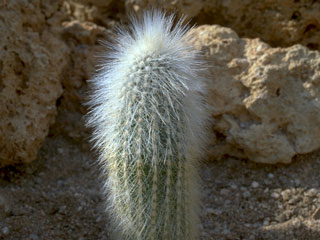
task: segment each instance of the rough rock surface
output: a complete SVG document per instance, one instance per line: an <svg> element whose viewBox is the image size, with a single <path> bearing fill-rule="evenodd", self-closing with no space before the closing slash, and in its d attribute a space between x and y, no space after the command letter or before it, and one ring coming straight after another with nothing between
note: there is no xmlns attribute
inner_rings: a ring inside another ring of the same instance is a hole
<svg viewBox="0 0 320 240"><path fill-rule="evenodd" d="M73 20L71 21L67 21L62 24L63 29L63 33L62 35L70 50L70 61L67 67L63 71L63 77L61 80L64 90L64 92L58 102L59 107L58 109L59 113L56 121L51 130L51 134L56 135L65 135L78 142L88 135L88 130L84 125L84 120L83 116L87 111L84 105L87 100L88 92L86 81L94 74L95 64L99 63L97 58L107 50L99 44L99 40L108 40L113 33L91 22L81 22L77 20Z"/></svg>
<svg viewBox="0 0 320 240"><path fill-rule="evenodd" d="M1 11L1 33L4 39L1 43L0 61L1 77L0 85L1 105L1 132L0 143L2 148L0 166L33 160L56 114L55 102L62 93L62 85L66 93L57 101L61 113L53 132L58 135L62 132L79 141L84 130L82 119L85 110L82 105L86 91L86 81L93 72L94 56L98 48L98 39L108 38L111 33L94 23L69 19L62 23L67 18L75 19L77 14L79 18L87 19L82 13L98 7L110 13L114 6L118 6L116 15L121 12L120 5L125 6L127 11L140 11L149 3L156 3L157 1L110 1L104 2L109 6L100 6L100 1L83 1L97 6L82 7L83 11L71 9L74 5L57 1L53 4L38 0L28 4L21 1L5 1ZM242 40L231 30L215 27L199 27L198 48L206 51L213 76L211 101L214 105L215 130L217 134L217 145L212 152L216 156L227 154L240 157L248 157L254 161L271 163L280 162L290 162L293 156L300 153L307 153L319 148L319 117L318 54L300 46L294 46L288 49L273 49L258 40ZM284 1L279 4L287 4L285 8L277 8L274 1L261 2L257 1L234 2L196 1L164 1L161 6L168 10L179 9L181 13L185 14L199 22L220 22L235 28L241 35L258 36L276 45L287 45L298 41L312 48L317 48L318 24L315 15L319 6L315 3L299 1L290 2ZM274 28L263 26L260 30L255 27L261 19ZM287 17L291 10L297 11L289 21ZM64 43L58 37L62 30ZM259 16L259 20L253 21L253 16ZM275 18L281 26L275 25ZM218 79L230 79L227 81L218 81ZM285 28L288 35L282 34ZM283 38L279 39L279 32Z"/></svg>
<svg viewBox="0 0 320 240"><path fill-rule="evenodd" d="M59 79L61 72L67 61L68 57L68 50L65 44L57 37L58 33L58 25L62 20L63 15L60 10L62 5L61 1L50 2L37 0L31 2L27 1L5 0L0 3L0 102L0 167L5 165L24 162L25 163L34 160L41 145L49 130L49 125L53 123L56 115L56 100L62 93L62 87Z"/></svg>
<svg viewBox="0 0 320 240"><path fill-rule="evenodd" d="M70 17L74 20L78 20L82 22L91 22L105 27L110 28L117 22L121 21L122 23L127 22L127 15L125 12L125 1L107 0L65 0L65 7L69 17Z"/></svg>
<svg viewBox="0 0 320 240"><path fill-rule="evenodd" d="M216 146L212 152L217 156L227 154L242 157L247 157L251 160L264 163L275 163L280 162L289 163L294 155L312 152L320 147L320 57L319 52L310 50L300 45L295 45L289 48L272 48L257 39L240 39L233 30L215 25L209 26L204 25L194 30L195 39L194 43L197 49L203 51L208 62L209 78L210 103L213 109L214 127L218 137Z"/></svg>
<svg viewBox="0 0 320 240"><path fill-rule="evenodd" d="M273 46L279 46L283 47L290 46L297 43L303 44L311 49L316 49L320 50L320 21L319 17L320 7L320 2L311 0L284 0L280 1L274 0L263 1L247 0L234 0L230 1L208 0L202 9L196 21L200 24L204 23L215 24L219 24L233 29L242 37L259 38Z"/></svg>
<svg viewBox="0 0 320 240"><path fill-rule="evenodd" d="M218 24L223 26L232 28L242 37L259 38L273 46L290 46L297 43L303 44L311 49L316 49L320 50L320 21L319 17L320 7L320 2L311 0L284 0L280 1L274 0L263 1L249 0L204 0L200 1L186 0L178 0L174 1L168 0L163 1L155 0L125 0L127 12L132 11L140 12L148 6L157 4L166 10L171 11L176 10L189 18L193 18L193 21L198 24Z"/></svg>
<svg viewBox="0 0 320 240"><path fill-rule="evenodd" d="M163 9L167 11L174 11L178 10L180 13L184 14L187 18L191 18L197 16L205 5L205 1L183 0L174 0L176 1L169 0L165 0L161 1L157 0L125 0L125 5L127 12L136 11L134 12L140 13L149 7L157 7Z"/></svg>

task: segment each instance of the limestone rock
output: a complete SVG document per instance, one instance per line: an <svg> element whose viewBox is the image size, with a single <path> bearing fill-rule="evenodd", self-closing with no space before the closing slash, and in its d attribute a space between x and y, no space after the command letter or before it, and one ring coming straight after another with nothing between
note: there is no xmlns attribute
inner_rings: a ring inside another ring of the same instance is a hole
<svg viewBox="0 0 320 240"><path fill-rule="evenodd" d="M87 100L88 91L86 82L94 74L95 64L98 63L97 58L107 50L99 44L99 40L108 40L113 33L110 31L91 22L84 22L76 20L63 22L63 38L70 50L70 61L67 67L63 71L63 75L62 84L64 89L64 93L59 100L59 107L57 120L51 130L51 134L56 135L64 135L79 142L86 136L88 130L84 125L83 116L86 112L84 104Z"/></svg>
<svg viewBox="0 0 320 240"><path fill-rule="evenodd" d="M198 15L205 4L205 1L183 0L174 0L176 1L168 0L160 0L162 1L156 0L125 0L125 4L127 12L136 11L134 12L140 13L144 10L150 8L150 6L155 7L166 10L166 11L175 12L179 11L178 12L183 14L187 17L190 18L194 17Z"/></svg>
<svg viewBox="0 0 320 240"><path fill-rule="evenodd" d="M216 157L220 157L225 154L241 157L247 157L253 161L265 163L289 163L294 155L312 152L320 147L320 57L319 52L310 50L298 44L288 48L273 48L257 39L240 39L233 30L215 25L210 26L206 25L197 28L191 33L195 35L194 46L205 53L205 58L208 60L210 101L212 106L214 122L214 129L217 134L217 142L211 153Z"/></svg>
<svg viewBox="0 0 320 240"><path fill-rule="evenodd" d="M62 70L65 66L68 60L68 50L65 44L58 37L59 22L63 20L63 14L61 11L62 1L56 1L49 5L47 1L36 0L32 1L3 0L0 4L0 103L0 167L10 164L30 162L36 158L37 152L48 133L49 127L54 121L56 113L56 101L62 93L62 87L59 79Z"/></svg>
<svg viewBox="0 0 320 240"><path fill-rule="evenodd" d="M73 20L77 20L83 22L91 22L111 29L114 25L120 21L125 22L127 18L125 11L124 1L108 0L65 0L65 7L69 17Z"/></svg>
<svg viewBox="0 0 320 240"><path fill-rule="evenodd" d="M141 12L149 6L158 6L168 11L174 11L183 14L197 24L218 24L223 26L233 28L241 37L259 38L273 46L287 47L297 43L303 44L311 49L316 49L320 50L320 20L319 16L320 6L320 2L303 0L300 1L286 0L279 1L275 0L262 1L250 0L196 0L174 0L126 0L125 2L127 11Z"/></svg>
<svg viewBox="0 0 320 240"><path fill-rule="evenodd" d="M320 21L319 17L320 5L320 1L296 0L284 0L280 1L274 0L263 1L247 0L228 0L224 1L214 0L207 0L196 20L200 24L204 23L209 24L217 24L232 28L242 37L259 38L273 46L287 47L299 43L312 49L316 49L320 50Z"/></svg>

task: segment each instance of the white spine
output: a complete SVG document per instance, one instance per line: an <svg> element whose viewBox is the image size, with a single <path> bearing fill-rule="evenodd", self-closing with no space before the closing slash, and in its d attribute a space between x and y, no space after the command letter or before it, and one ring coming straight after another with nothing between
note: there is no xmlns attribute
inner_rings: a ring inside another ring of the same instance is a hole
<svg viewBox="0 0 320 240"><path fill-rule="evenodd" d="M200 75L203 63L199 59L199 54L189 43L191 36L186 33L188 28L182 26L182 20L173 25L173 15L167 17L159 11L145 12L142 21L132 20L133 25L130 32L119 30L116 44L110 45L110 53L104 58L99 73L92 81L93 87L90 104L91 108L88 118L88 124L94 128L93 137L96 147L100 152L100 163L106 176L105 189L108 196L108 210L118 227L122 240L198 240L197 224L199 224L198 175L197 170L199 158L203 152L203 128L207 115L200 92L203 91L204 80Z"/></svg>

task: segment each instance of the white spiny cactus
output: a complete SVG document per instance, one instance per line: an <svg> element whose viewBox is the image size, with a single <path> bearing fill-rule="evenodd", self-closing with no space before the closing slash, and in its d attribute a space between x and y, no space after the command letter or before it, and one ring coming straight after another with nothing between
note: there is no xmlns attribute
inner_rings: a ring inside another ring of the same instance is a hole
<svg viewBox="0 0 320 240"><path fill-rule="evenodd" d="M197 168L199 157L203 150L202 134L206 113L200 93L202 91L203 79L200 75L203 63L199 59L199 53L190 46L190 35L186 35L188 28L182 25L182 20L173 25L173 15L166 17L161 11L150 11L145 13L141 22L133 18L131 31L120 30L117 39L96 77L92 80L93 90L90 103L91 107L87 123L94 128L93 139L100 154L100 161L106 180L104 185L108 199L107 203L109 212L116 223L122 239L143 240L198 240L199 209L198 178Z"/></svg>

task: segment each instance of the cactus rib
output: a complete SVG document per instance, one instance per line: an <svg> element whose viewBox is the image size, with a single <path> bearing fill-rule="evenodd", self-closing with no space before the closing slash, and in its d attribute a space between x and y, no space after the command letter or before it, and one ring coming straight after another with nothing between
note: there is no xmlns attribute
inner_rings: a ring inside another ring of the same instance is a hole
<svg viewBox="0 0 320 240"><path fill-rule="evenodd" d="M186 34L188 27L182 26L182 20L173 25L174 15L168 16L159 11L147 11L141 21L133 19L132 31L119 30L117 44L111 46L111 53L105 58L99 73L92 81L93 89L90 102L91 108L87 123L94 128L93 139L100 154L99 160L105 180L104 188L108 197L108 211L116 225L122 240L194 240L199 238L197 227L199 223L198 175L197 170L199 157L203 149L203 128L206 116L202 99L198 92L202 91L203 79L200 75L202 63L199 59L199 53L193 49L189 43L191 36Z"/></svg>

